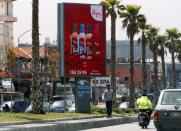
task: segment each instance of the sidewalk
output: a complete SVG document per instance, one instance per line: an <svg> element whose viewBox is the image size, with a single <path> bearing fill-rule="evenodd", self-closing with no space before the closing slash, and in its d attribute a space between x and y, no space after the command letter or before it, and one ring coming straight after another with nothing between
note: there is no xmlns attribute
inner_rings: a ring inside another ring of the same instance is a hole
<svg viewBox="0 0 181 131"><path fill-rule="evenodd" d="M6 123L0 123L0 131L74 131L87 129L94 128L109 126L116 125L133 122L137 121L137 117L115 117L111 118L101 117L84 117L86 118L76 119L70 119L52 120L40 121L28 122L24 122Z"/></svg>

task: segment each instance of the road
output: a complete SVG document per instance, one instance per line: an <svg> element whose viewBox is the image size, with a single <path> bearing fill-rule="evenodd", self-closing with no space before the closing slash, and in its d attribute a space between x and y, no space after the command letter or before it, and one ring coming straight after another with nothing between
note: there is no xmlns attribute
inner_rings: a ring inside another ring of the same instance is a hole
<svg viewBox="0 0 181 131"><path fill-rule="evenodd" d="M155 127L154 126L153 121L151 121L150 124L147 129L141 129L141 127L139 127L137 122L126 124L124 124L112 126L99 128L95 128L86 130L81 130L84 131L156 131Z"/></svg>

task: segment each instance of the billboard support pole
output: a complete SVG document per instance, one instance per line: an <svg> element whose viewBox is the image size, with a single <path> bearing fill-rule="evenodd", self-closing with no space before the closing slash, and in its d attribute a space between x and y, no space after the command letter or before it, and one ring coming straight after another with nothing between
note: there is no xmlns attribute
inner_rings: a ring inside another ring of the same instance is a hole
<svg viewBox="0 0 181 131"><path fill-rule="evenodd" d="M66 112L67 111L66 106L67 106L66 101L66 76L64 74L64 112Z"/></svg>
<svg viewBox="0 0 181 131"><path fill-rule="evenodd" d="M77 98L78 100L77 96L78 92L77 94L77 77L75 77L75 84L74 82L75 86L75 112L77 113L78 112L77 109Z"/></svg>

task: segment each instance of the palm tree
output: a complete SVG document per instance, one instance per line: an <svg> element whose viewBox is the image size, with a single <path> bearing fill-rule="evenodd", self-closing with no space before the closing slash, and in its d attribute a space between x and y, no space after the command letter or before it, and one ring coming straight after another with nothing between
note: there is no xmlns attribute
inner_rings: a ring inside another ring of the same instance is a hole
<svg viewBox="0 0 181 131"><path fill-rule="evenodd" d="M177 50L177 54L178 52L177 58L181 64L181 42L180 40L179 42L180 44L178 44Z"/></svg>
<svg viewBox="0 0 181 131"><path fill-rule="evenodd" d="M167 48L168 47L171 54L172 60L172 82L173 88L176 88L176 76L175 57L176 47L178 43L180 36L181 38L181 33L175 28L171 28L173 29L168 29L167 28L166 33L168 40L166 43Z"/></svg>
<svg viewBox="0 0 181 131"><path fill-rule="evenodd" d="M165 48L166 36L164 35L160 35L156 36L156 42L158 45L158 54L161 58L162 66L162 75L163 79L162 77L163 88L161 89L165 89L167 85L166 82L165 66L165 58L164 57L166 52Z"/></svg>
<svg viewBox="0 0 181 131"><path fill-rule="evenodd" d="M181 64L181 54L180 52L177 57L177 58ZM179 51L181 52L181 50Z"/></svg>
<svg viewBox="0 0 181 131"><path fill-rule="evenodd" d="M115 36L116 28L116 22L118 10L122 9L123 8L125 7L122 5L120 5L120 1L118 0L104 0L100 2L102 3L101 4L105 6L106 8L106 15L111 17L111 67L110 65L111 69L111 87L113 88L115 96L116 98L116 34Z"/></svg>
<svg viewBox="0 0 181 131"><path fill-rule="evenodd" d="M154 81L153 79L154 83L154 93L155 97L154 102L154 106L155 106L158 100L159 93L158 84L158 63L157 59L158 55L158 44L154 41L156 41L156 37L158 33L159 29L155 27L153 27L150 25L149 29L146 33L149 41L149 46L151 50L153 53L154 69Z"/></svg>
<svg viewBox="0 0 181 131"><path fill-rule="evenodd" d="M130 99L129 106L130 108L134 107L131 105L134 105L134 96L135 92L134 81L134 38L135 34L137 34L139 32L138 23L142 21L144 20L142 19L145 19L144 15L140 14L139 13L139 12L141 8L141 6L131 5L127 5L123 11L120 15L120 16L123 20L122 21L123 26L122 24L123 29L127 28L126 29L127 35L130 41L130 80L129 95Z"/></svg>
<svg viewBox="0 0 181 131"><path fill-rule="evenodd" d="M144 20L139 23L139 28L141 31L141 36L138 40L138 43L141 43L142 47L142 88L143 86L142 91L142 92L147 90L147 73L146 58L146 45L148 42L147 35L146 37L145 31L148 29L149 25L146 25L146 19L142 19Z"/></svg>
<svg viewBox="0 0 181 131"><path fill-rule="evenodd" d="M44 113L43 110L43 101L42 88L41 84L42 84L40 80L40 76L39 57L39 0L33 0L32 7L32 61L33 65L32 88L32 97L31 95L32 101L32 112L37 114Z"/></svg>

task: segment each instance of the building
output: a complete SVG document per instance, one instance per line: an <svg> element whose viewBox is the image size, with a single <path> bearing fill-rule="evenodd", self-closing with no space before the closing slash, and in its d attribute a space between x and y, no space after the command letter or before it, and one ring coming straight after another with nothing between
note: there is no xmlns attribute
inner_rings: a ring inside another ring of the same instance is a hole
<svg viewBox="0 0 181 131"><path fill-rule="evenodd" d="M16 22L17 20L17 18L15 17L13 17L13 2L16 0L0 0L0 65L1 69L4 68L5 68L4 63L5 63L5 59L7 46L13 44L13 22Z"/></svg>
<svg viewBox="0 0 181 131"><path fill-rule="evenodd" d="M128 63L117 63L116 66L116 76L118 77L120 85L121 84L129 85L130 81L130 75L129 68L130 64ZM142 63L135 63L134 66L134 76L135 74L134 79L135 89L136 93L140 93L142 88ZM150 92L151 88L150 86L152 82L151 77L151 67L150 63L147 63L147 82L148 88L147 86L148 92ZM107 69L107 73L110 77L110 67L111 69L110 65L108 65ZM121 93L123 91L120 91L120 95Z"/></svg>
<svg viewBox="0 0 181 131"><path fill-rule="evenodd" d="M13 47L12 49L16 58L15 59L17 64L11 67L9 67L9 69L15 76L15 78L13 80L15 87L15 91L18 91L23 92L28 88L31 86L32 74L32 47L29 47L29 44L27 47L23 45L22 47ZM43 45L39 48L40 64L40 75L43 76L47 75L46 79L48 77L50 81L53 79L55 81L59 80L58 73L57 53L57 48L53 46L49 45L46 49ZM48 64L46 65L46 57L48 57ZM46 72L44 67L47 66L48 70Z"/></svg>
<svg viewBox="0 0 181 131"><path fill-rule="evenodd" d="M116 57L118 62L118 59L128 59L129 57L129 41L125 40L117 40L116 43ZM134 43L134 56L135 60L139 60L142 56L142 48L141 44L138 44L135 40ZM111 41L106 41L106 57L109 58L111 57ZM149 63L153 57L153 55L149 47L150 46L146 46L146 58Z"/></svg>

